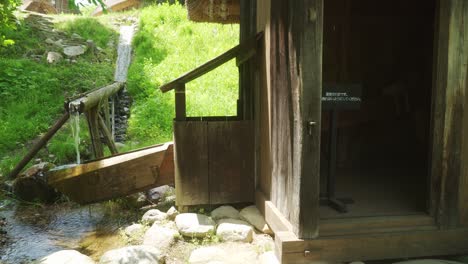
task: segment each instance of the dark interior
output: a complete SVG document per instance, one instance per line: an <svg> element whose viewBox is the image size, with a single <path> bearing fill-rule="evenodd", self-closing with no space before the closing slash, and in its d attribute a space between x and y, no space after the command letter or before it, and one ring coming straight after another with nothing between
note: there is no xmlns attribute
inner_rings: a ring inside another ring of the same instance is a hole
<svg viewBox="0 0 468 264"><path fill-rule="evenodd" d="M323 85L331 83L347 85L356 83L362 86L361 104L357 110L338 110L337 125L336 198L352 198L355 203L348 205L349 213L340 213L325 205L321 206L321 218L328 218L385 215L403 215L427 212L429 168L430 129L434 34L435 22L435 0L419 0L412 1L402 0L384 1L368 0L326 0L324 8ZM326 197L327 187L328 164L330 157L330 147L329 111L323 109L322 116L321 162L321 195Z"/></svg>

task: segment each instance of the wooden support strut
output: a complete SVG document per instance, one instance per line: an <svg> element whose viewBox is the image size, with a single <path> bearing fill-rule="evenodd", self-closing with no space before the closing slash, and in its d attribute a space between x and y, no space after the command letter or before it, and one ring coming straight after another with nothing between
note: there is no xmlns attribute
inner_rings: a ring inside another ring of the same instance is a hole
<svg viewBox="0 0 468 264"><path fill-rule="evenodd" d="M28 163L38 152L52 137L65 123L69 118L70 117L69 113L65 113L51 128L47 133L42 136L42 137L30 150L16 166L11 172L9 175L10 178L13 178L17 176L17 174L21 172L21 171Z"/></svg>
<svg viewBox="0 0 468 264"><path fill-rule="evenodd" d="M175 90L175 102L176 120L179 121L184 121L186 118L186 96L185 92L186 88L184 83L180 84L178 84Z"/></svg>

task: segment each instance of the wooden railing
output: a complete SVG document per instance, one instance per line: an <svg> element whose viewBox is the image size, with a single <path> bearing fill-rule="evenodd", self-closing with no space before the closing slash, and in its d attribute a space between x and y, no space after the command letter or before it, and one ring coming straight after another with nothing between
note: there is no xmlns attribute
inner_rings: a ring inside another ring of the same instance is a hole
<svg viewBox="0 0 468 264"><path fill-rule="evenodd" d="M262 38L263 33L260 33L252 38L232 48L224 53L200 66L186 73L172 81L161 86L160 89L164 93L175 89L175 104L176 120L181 121L186 120L186 97L185 92L187 83L204 75L215 69L234 58L236 58L236 64L238 67L253 57L256 53L258 40Z"/></svg>

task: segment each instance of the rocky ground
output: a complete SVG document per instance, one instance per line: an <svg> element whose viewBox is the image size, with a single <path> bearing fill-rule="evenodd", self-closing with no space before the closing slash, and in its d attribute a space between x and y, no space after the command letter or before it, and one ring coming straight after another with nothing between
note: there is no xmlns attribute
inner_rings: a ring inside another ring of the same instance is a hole
<svg viewBox="0 0 468 264"><path fill-rule="evenodd" d="M212 263L223 263L227 264L242 263L266 263L273 264L277 261L273 253L274 243L270 230L260 213L255 206L248 206L239 211L231 206L220 206L209 214L195 213L179 213L173 205L165 212L158 209L148 209L139 222L121 229L121 238L126 242L127 246L110 250L99 256L97 263L160 263L177 264L188 263L193 264ZM74 250L63 250L51 254L39 260L38 263L46 264L55 263L78 263L96 263L92 258ZM166 196L162 202L167 202L165 198L171 200L170 195Z"/></svg>

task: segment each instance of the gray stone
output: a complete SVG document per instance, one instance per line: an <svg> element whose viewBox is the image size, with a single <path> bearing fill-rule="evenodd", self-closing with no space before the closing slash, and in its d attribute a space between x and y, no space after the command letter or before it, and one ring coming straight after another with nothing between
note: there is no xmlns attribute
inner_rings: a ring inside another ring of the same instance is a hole
<svg viewBox="0 0 468 264"><path fill-rule="evenodd" d="M191 254L188 262L191 264L201 264L212 263L215 261L222 261L223 258L226 254L226 252L222 249L218 247L214 246L210 247L205 247L194 250Z"/></svg>
<svg viewBox="0 0 468 264"><path fill-rule="evenodd" d="M56 252L44 257L36 262L34 263L41 264L60 264L64 263L73 264L93 264L95 263L90 257L86 256L75 250L63 250Z"/></svg>
<svg viewBox="0 0 468 264"><path fill-rule="evenodd" d="M164 226L160 226L155 222L150 229L145 233L143 240L143 245L146 245L156 247L163 252L167 252L174 243L179 235L177 231L170 228Z"/></svg>
<svg viewBox="0 0 468 264"><path fill-rule="evenodd" d="M78 35L80 34L74 33L71 35L71 39L72 38L80 40L84 39L81 37L83 36Z"/></svg>
<svg viewBox="0 0 468 264"><path fill-rule="evenodd" d="M273 233L266 223L263 217L260 212L256 207L257 206L253 205L245 208L240 211L240 218L248 222L253 225L256 229L266 234L273 234Z"/></svg>
<svg viewBox="0 0 468 264"><path fill-rule="evenodd" d="M63 57L60 53L54 52L48 52L47 57L47 62L50 63L54 63L58 62L63 59Z"/></svg>
<svg viewBox="0 0 468 264"><path fill-rule="evenodd" d="M175 221L175 218L179 213L177 209L173 206L166 212L168 219L169 219L173 221L174 219Z"/></svg>
<svg viewBox="0 0 468 264"><path fill-rule="evenodd" d="M167 214L157 209L150 209L152 210L148 210L144 215L143 214L142 221L146 223L153 224L154 222L158 222L165 221L167 218Z"/></svg>
<svg viewBox="0 0 468 264"><path fill-rule="evenodd" d="M48 37L45 41L45 43L53 45L54 43L55 45L55 41L49 38Z"/></svg>
<svg viewBox="0 0 468 264"><path fill-rule="evenodd" d="M273 251L269 251L264 253L259 256L259 264L279 264L279 262L277 258L276 257L275 253Z"/></svg>
<svg viewBox="0 0 468 264"><path fill-rule="evenodd" d="M217 229L216 234L222 241L241 242L245 242L250 243L253 238L253 228L246 222L241 220L235 219L222 219L218 221L218 225Z"/></svg>
<svg viewBox="0 0 468 264"><path fill-rule="evenodd" d="M172 195L174 192L174 188L168 185L164 185L162 186L161 186L148 190L146 194L147 194L148 199L149 199L152 201L158 201L164 198L165 197Z"/></svg>
<svg viewBox="0 0 468 264"><path fill-rule="evenodd" d="M68 56L69 57L75 57L84 54L86 50L84 46L65 46L63 50L64 54Z"/></svg>
<svg viewBox="0 0 468 264"><path fill-rule="evenodd" d="M164 257L161 252L161 251L154 247L142 245L143 246L131 246L118 249L111 250L106 252L100 259L99 264L154 264L164 263Z"/></svg>
<svg viewBox="0 0 468 264"><path fill-rule="evenodd" d="M225 218L236 219L240 219L239 211L234 208L235 207L229 206L220 206L211 212L211 217L215 220L217 220Z"/></svg>
<svg viewBox="0 0 468 264"><path fill-rule="evenodd" d="M210 233L214 233L215 229L215 222L210 218L204 215L192 213L184 213L176 216L175 221L177 227L180 233L185 236L192 237L204 237Z"/></svg>
<svg viewBox="0 0 468 264"><path fill-rule="evenodd" d="M143 233L144 227L142 224L132 224L124 229L124 233L129 237L134 237L139 235Z"/></svg>

